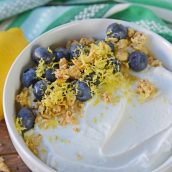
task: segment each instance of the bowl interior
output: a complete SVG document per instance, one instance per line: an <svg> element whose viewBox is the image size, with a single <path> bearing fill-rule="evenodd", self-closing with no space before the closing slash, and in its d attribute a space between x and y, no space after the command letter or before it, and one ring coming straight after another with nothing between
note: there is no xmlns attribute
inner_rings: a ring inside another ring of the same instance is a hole
<svg viewBox="0 0 172 172"><path fill-rule="evenodd" d="M20 75L23 70L30 64L30 58L31 52L33 47L40 45L46 47L57 47L58 45L62 45L67 41L73 39L77 39L83 37L104 38L105 36L106 27L110 24L114 22L122 23L126 26L132 27L137 30L145 33L149 37L147 46L156 57L162 59L163 63L168 69L172 71L172 46L167 41L155 34L151 32L141 28L135 24L126 22L108 19L92 19L88 20L70 23L54 29L44 34L28 45L21 53L13 64L9 72L4 89L3 104L4 111L6 123L12 140L15 147L20 155L24 161L28 166L28 167L34 171L41 171L43 172L54 171L33 155L27 147L24 142L21 136L17 132L15 128L14 118L16 113L15 106L15 96L20 87Z"/></svg>

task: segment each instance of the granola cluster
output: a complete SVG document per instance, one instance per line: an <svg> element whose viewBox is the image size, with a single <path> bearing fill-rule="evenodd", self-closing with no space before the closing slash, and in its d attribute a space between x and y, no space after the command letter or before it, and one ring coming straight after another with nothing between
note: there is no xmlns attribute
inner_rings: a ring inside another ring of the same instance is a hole
<svg viewBox="0 0 172 172"><path fill-rule="evenodd" d="M156 59L152 56L148 56L148 62L151 67L157 67L162 66L162 62L158 59Z"/></svg>
<svg viewBox="0 0 172 172"><path fill-rule="evenodd" d="M30 100L28 99L29 95L29 90L26 88L24 88L16 97L16 101L22 106L30 106Z"/></svg>
<svg viewBox="0 0 172 172"><path fill-rule="evenodd" d="M137 87L136 92L139 96L140 95L141 100L145 100L149 99L153 97L157 91L157 89L154 84L147 80L141 79L137 82Z"/></svg>
<svg viewBox="0 0 172 172"><path fill-rule="evenodd" d="M36 135L37 134L32 134L28 136L25 136L25 138L24 136L25 142L31 151L36 155L38 155L38 146L40 145L42 138L42 136L40 134Z"/></svg>

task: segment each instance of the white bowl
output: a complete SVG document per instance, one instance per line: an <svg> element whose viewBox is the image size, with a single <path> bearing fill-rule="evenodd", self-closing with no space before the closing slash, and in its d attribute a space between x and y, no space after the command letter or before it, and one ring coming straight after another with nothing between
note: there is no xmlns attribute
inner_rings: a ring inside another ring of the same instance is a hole
<svg viewBox="0 0 172 172"><path fill-rule="evenodd" d="M17 151L23 160L30 169L34 172L53 172L54 170L49 167L35 156L28 148L20 135L16 130L15 126L14 119L16 113L15 108L15 97L16 93L19 89L21 84L20 81L20 76L21 72L30 62L30 56L32 48L36 45L39 45L47 47L51 45L57 44L61 44L65 43L68 39L76 39L82 37L86 37L105 38L105 33L106 27L110 24L114 22L122 23L123 25L131 27L146 34L149 38L148 45L149 49L153 52L156 57L161 57L164 64L168 69L172 71L172 48L171 44L164 39L154 33L140 27L135 24L117 20L105 19L91 19L89 20L85 20L71 23L63 25L52 30L42 35L32 42L22 51L13 64L8 74L5 85L4 89L3 100L3 104L5 119L10 136L13 143ZM172 156L170 159L154 172L168 172L172 171Z"/></svg>

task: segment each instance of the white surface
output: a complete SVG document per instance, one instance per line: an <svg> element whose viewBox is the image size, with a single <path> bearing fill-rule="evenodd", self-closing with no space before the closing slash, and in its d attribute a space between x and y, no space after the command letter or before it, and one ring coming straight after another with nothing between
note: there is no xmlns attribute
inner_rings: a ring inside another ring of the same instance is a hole
<svg viewBox="0 0 172 172"><path fill-rule="evenodd" d="M94 19L88 20L83 21L75 22L61 26L50 31L41 36L26 47L16 60L11 68L7 78L4 90L3 103L5 118L10 135L14 145L20 155L24 161L32 171L37 172L53 172L54 170L49 168L49 167L32 154L25 144L21 136L17 132L15 128L14 119L15 110L14 101L16 92L20 86L20 74L23 68L29 63L31 50L35 45L41 45L47 47L50 45L65 42L69 39L83 37L89 37L104 38L105 34L106 27L111 23L115 22L115 21L134 28L145 33L149 38L148 45L149 49L153 52L156 57L161 59L167 68L172 71L172 58L171 60L172 52L172 46L167 41L155 34L139 27L134 24L125 22L107 19ZM171 166L172 162L172 157L162 164L162 166L158 169L160 170L156 169L156 172L166 172L168 168L172 168ZM169 137L171 133L171 128L167 128L166 137ZM150 143L153 147L158 144L155 139ZM167 145L167 142L164 142L164 147L169 148L167 152L168 153L171 147ZM146 157L139 157L138 161L143 159ZM158 137L161 137L161 134L156 137L158 141ZM65 163L66 168L68 167L68 163ZM134 172L132 169L128 172ZM164 135L164 132L162 132L162 135ZM83 168L82 171L81 172L85 170ZM151 149L148 151L151 152ZM137 145L136 148L137 151Z"/></svg>

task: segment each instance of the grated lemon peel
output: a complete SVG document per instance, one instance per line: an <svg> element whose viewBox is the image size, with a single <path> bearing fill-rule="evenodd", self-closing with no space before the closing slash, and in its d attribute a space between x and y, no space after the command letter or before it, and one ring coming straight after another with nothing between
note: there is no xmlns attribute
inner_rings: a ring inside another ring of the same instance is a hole
<svg viewBox="0 0 172 172"><path fill-rule="evenodd" d="M46 68L45 62L42 58L39 62L38 66L36 70L36 75L38 78L42 78L43 75Z"/></svg>
<svg viewBox="0 0 172 172"><path fill-rule="evenodd" d="M43 135L34 133L34 130L32 129L30 130L25 133L24 134L24 140L29 149L37 156L39 155L39 151L38 148L42 141L42 136Z"/></svg>
<svg viewBox="0 0 172 172"><path fill-rule="evenodd" d="M16 117L15 122L16 129L21 135L25 129L26 128L22 127L21 122L21 118Z"/></svg>

